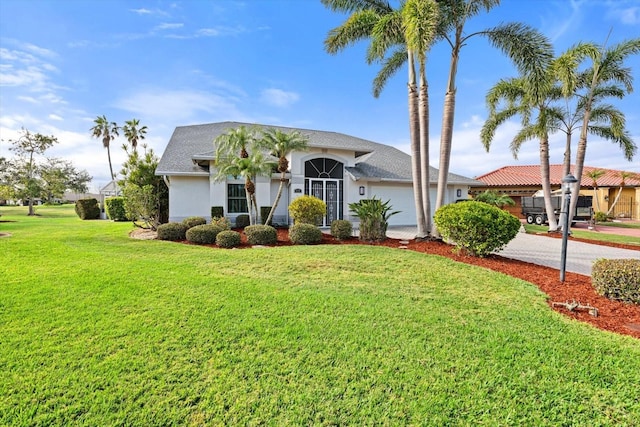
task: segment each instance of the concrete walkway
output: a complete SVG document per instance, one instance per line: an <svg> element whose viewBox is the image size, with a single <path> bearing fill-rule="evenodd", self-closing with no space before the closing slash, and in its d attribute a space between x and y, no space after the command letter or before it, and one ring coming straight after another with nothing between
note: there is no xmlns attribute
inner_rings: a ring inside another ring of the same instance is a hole
<svg viewBox="0 0 640 427"><path fill-rule="evenodd" d="M528 234L521 232L501 251L496 254L506 257L553 268L560 270L560 263L562 239ZM566 271L587 275L591 274L592 263L598 258L615 259L623 258L628 259L640 259L640 251L621 249L569 240L567 244L567 254ZM390 227L386 235L391 238L411 240L415 237L416 231L415 227Z"/></svg>

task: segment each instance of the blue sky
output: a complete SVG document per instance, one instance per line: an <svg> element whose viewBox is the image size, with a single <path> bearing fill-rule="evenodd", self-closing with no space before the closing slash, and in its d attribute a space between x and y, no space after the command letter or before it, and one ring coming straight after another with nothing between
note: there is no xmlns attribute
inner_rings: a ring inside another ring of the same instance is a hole
<svg viewBox="0 0 640 427"><path fill-rule="evenodd" d="M323 42L329 30L341 24L347 16L332 12L315 0L116 1L108 0L3 0L0 4L0 137L5 140L17 137L20 128L56 136L60 143L46 154L71 160L94 177L93 188L107 184L109 173L106 149L88 132L95 117L103 114L120 124L135 117L150 129L146 141L160 156L176 126L223 121L242 121L340 132L409 150L405 68L389 82L379 99L372 97L371 84L379 66L365 64L365 44L358 44L333 57L324 51ZM487 154L479 141L479 130L487 115L484 98L487 90L501 78L515 75L510 62L481 38L475 36L462 51L457 83L458 93L451 171L471 178L506 165L538 164L538 144L534 140L523 146L516 161L509 151L509 141L518 128L517 122L504 125L496 135L491 151ZM507 22L518 21L532 25L552 39L557 54L579 41L604 43L610 30L609 45L640 35L640 0L503 0L501 6L467 23L468 33ZM438 45L430 53L428 67L431 103L431 165L437 167L442 104L450 55L445 45ZM586 163L591 166L640 172L640 154L629 163L615 145L590 136ZM640 58L635 57L626 63L633 68L636 90L623 101L613 101L626 115L628 129L640 146ZM564 147L563 135L551 137L551 162L560 164ZM123 138L112 143L112 158L117 171L124 160ZM1 142L0 156L10 157L7 142Z"/></svg>

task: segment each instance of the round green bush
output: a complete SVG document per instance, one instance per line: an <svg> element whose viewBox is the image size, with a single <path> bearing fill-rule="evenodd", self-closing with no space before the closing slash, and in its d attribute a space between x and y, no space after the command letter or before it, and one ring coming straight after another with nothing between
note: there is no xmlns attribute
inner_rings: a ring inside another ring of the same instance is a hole
<svg viewBox="0 0 640 427"><path fill-rule="evenodd" d="M242 214L237 216L235 221L237 229L238 228L244 228L250 225L250 218L248 214Z"/></svg>
<svg viewBox="0 0 640 427"><path fill-rule="evenodd" d="M292 201L288 208L289 212L295 223L300 223L317 224L322 222L322 218L326 213L326 206L325 202L315 197L306 195L299 197Z"/></svg>
<svg viewBox="0 0 640 427"><path fill-rule="evenodd" d="M320 243L322 239L322 232L318 226L311 224L299 223L291 226L289 230L289 238L293 244L307 245Z"/></svg>
<svg viewBox="0 0 640 427"><path fill-rule="evenodd" d="M244 228L244 232L247 237L247 242L252 245L275 245L277 242L277 232L275 228L271 226L265 225L252 225Z"/></svg>
<svg viewBox="0 0 640 427"><path fill-rule="evenodd" d="M184 219L183 222L188 228L189 229L195 226L202 225L206 224L207 220L203 217L196 216L192 216Z"/></svg>
<svg viewBox="0 0 640 427"><path fill-rule="evenodd" d="M186 240L186 235L187 227L185 224L176 222L171 222L158 226L157 231L157 238L160 240L177 241Z"/></svg>
<svg viewBox="0 0 640 427"><path fill-rule="evenodd" d="M216 243L219 247L226 248L231 248L239 246L241 242L241 236L238 232L231 230L222 230L216 237Z"/></svg>
<svg viewBox="0 0 640 427"><path fill-rule="evenodd" d="M215 244L217 235L223 230L219 226L211 224L200 224L202 225L197 225L190 228L186 231L186 239L190 242L200 244Z"/></svg>
<svg viewBox="0 0 640 427"><path fill-rule="evenodd" d="M437 210L434 217L434 221L444 240L454 243L458 250L463 249L473 256L483 257L497 250L501 249L516 236L521 226L519 219L507 212L501 209L482 202L469 201L462 203L457 203L446 205Z"/></svg>
<svg viewBox="0 0 640 427"><path fill-rule="evenodd" d="M331 224L331 235L339 240L343 240L347 239L351 237L353 232L353 227L351 222L347 220L334 220Z"/></svg>

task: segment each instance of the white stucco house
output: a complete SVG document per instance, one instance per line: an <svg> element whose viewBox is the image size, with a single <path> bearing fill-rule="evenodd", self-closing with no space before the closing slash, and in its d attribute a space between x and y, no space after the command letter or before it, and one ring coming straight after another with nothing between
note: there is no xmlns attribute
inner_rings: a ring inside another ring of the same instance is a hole
<svg viewBox="0 0 640 427"><path fill-rule="evenodd" d="M355 220L347 205L363 199L376 197L385 201L389 200L393 209L402 211L390 218L390 225L416 225L416 219L411 174L411 159L409 155L390 146L335 132L257 125L264 129L275 127L285 132L296 130L309 137L307 151L292 153L289 159L290 169L287 186L274 216L274 224L290 224L287 206L293 199L306 194L315 196L327 202L327 211L323 225L328 226L335 219ZM226 217L234 221L239 214L247 213L243 180L230 177L224 182L214 182L215 170L214 162L215 154L213 142L218 136L240 126L252 127L256 124L232 122L216 123L176 127L156 170L156 174L164 177L169 189L169 221L179 221L190 216L199 216L211 218L211 206L222 206ZM478 181L455 174L449 174L446 204L467 198L469 189L483 184ZM256 181L256 194L258 206L270 206L275 199L280 181L280 173L275 173L270 177L258 177ZM430 167L432 205L435 203L438 170Z"/></svg>

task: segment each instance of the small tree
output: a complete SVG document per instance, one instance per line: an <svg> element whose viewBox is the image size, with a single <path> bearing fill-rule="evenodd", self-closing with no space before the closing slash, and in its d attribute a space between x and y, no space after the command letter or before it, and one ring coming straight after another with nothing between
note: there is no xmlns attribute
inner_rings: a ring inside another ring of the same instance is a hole
<svg viewBox="0 0 640 427"><path fill-rule="evenodd" d="M9 148L22 158L17 163L18 167L15 176L17 196L24 199L28 199L29 207L28 215L35 215L33 206L34 198L42 196L43 186L41 179L38 177L39 167L36 161L36 156L41 155L49 148L58 142L54 136L46 136L39 133L34 134L23 128L20 137L16 140L8 140L14 146Z"/></svg>
<svg viewBox="0 0 640 427"><path fill-rule="evenodd" d="M128 155L128 159L123 165L121 173L124 178L120 183L125 189L124 195L125 199L125 209L128 217L133 221L135 225L144 228L150 228L155 230L158 225L167 221L168 217L168 190L162 178L155 173L159 160L155 153L144 144L142 156L138 151L129 151L125 145L125 151Z"/></svg>

